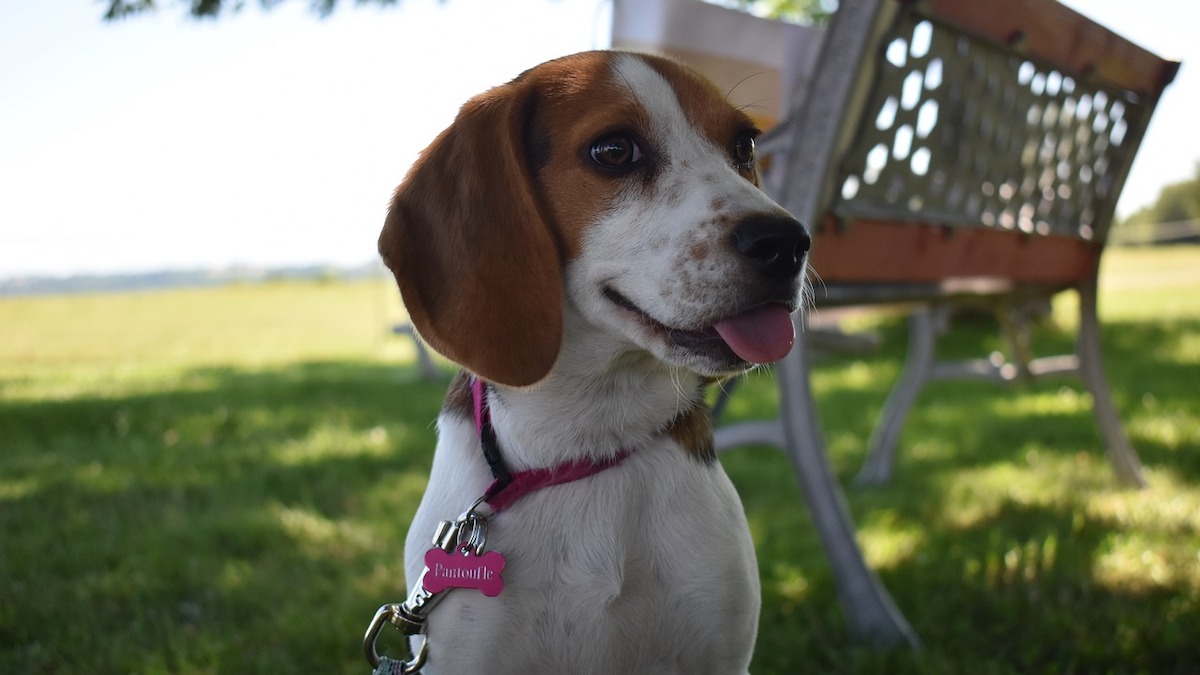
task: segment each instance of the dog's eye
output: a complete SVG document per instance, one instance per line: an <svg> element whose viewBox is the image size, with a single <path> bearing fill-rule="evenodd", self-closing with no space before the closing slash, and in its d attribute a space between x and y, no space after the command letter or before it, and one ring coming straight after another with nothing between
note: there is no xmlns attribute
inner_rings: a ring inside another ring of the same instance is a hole
<svg viewBox="0 0 1200 675"><path fill-rule="evenodd" d="M733 157L738 166L748 168L753 166L755 161L755 137L747 132L738 136L735 140L733 146Z"/></svg>
<svg viewBox="0 0 1200 675"><path fill-rule="evenodd" d="M642 153L637 143L628 137L620 136L613 136L602 139L593 145L590 152L592 159L599 165L609 168L621 168L637 162L641 159Z"/></svg>

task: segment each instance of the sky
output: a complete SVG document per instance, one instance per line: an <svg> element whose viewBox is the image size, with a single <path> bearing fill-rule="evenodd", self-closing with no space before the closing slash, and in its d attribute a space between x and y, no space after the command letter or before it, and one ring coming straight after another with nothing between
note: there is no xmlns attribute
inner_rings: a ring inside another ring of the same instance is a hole
<svg viewBox="0 0 1200 675"><path fill-rule="evenodd" d="M0 276L99 274L239 266L358 265L375 259L375 243L391 193L420 151L451 119L464 100L542 61L565 54L608 45L608 0L401 0L397 8L357 7L349 1L327 20L316 17L304 0L291 0L268 12L249 0L241 13L214 21L191 20L174 0L161 0L158 13L105 24L103 0L0 0ZM1069 0L1068 4L1158 54L1186 61L1154 116L1117 210L1123 215L1154 200L1161 185L1190 178L1200 157L1200 42L1193 37L1200 22L1200 3L1193 0Z"/></svg>

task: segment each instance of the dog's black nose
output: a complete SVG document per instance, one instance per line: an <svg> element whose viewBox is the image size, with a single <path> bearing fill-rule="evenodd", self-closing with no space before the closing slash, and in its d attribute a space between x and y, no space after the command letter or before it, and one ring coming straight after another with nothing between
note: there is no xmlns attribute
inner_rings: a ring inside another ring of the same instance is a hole
<svg viewBox="0 0 1200 675"><path fill-rule="evenodd" d="M780 280L794 277L802 271L805 255L811 246L811 238L806 227L793 218L781 216L756 216L740 223L733 232L733 242L736 250L750 260L753 265L769 279Z"/></svg>

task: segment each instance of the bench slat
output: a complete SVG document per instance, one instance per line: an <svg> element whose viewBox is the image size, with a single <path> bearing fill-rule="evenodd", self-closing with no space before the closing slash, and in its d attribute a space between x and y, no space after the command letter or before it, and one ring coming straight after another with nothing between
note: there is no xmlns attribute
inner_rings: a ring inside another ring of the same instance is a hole
<svg viewBox="0 0 1200 675"><path fill-rule="evenodd" d="M1066 236L1025 234L988 228L953 228L936 225L885 221L855 220L842 227L828 219L817 236L818 245L813 248L811 264L824 285L848 283L913 283L938 284L953 279L1003 278L1012 284L1041 284L1068 287L1088 277L1101 253L1100 244ZM820 304L822 299L819 284L815 300Z"/></svg>
<svg viewBox="0 0 1200 675"><path fill-rule="evenodd" d="M1177 62L1167 61L1061 4L1039 0L1005 0L1001 2L965 2L961 0L924 0L916 7L919 13L934 16L967 33L1001 44L1015 44L1020 51L1073 73L1090 73L1112 85L1154 98L1172 81L1179 67Z"/></svg>

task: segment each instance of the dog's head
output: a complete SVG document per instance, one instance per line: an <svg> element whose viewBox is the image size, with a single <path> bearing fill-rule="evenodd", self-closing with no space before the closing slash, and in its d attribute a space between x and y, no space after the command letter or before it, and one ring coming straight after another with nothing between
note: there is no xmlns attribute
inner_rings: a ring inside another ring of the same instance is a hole
<svg viewBox="0 0 1200 675"><path fill-rule="evenodd" d="M587 52L547 62L467 102L454 122L425 151L396 192L379 241L380 252L396 279L413 323L430 346L483 378L516 387L536 383L551 371L562 347L564 306L571 305L586 321L663 361L714 377L785 356L794 338L789 313L799 307L809 238L807 230L758 190L754 151L757 128L706 80L680 64L664 58L617 52Z"/></svg>

